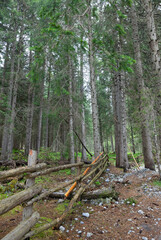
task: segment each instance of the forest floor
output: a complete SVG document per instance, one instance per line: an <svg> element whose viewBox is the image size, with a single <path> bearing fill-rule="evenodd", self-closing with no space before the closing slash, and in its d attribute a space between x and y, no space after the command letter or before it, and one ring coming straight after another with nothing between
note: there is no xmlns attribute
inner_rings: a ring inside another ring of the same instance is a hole
<svg viewBox="0 0 161 240"><path fill-rule="evenodd" d="M146 240L161 240L161 185L157 186L153 183L157 183L158 177L156 172L144 169L138 171L132 170L124 174L122 170L110 165L105 173L101 177L97 183L93 185L91 189L99 189L111 186L115 187L115 190L120 193L118 201L115 201L111 199L104 199L86 201L84 200L78 202L75 206L69 217L64 222L60 228L62 230L55 230L51 229L31 238L33 240L38 240L42 239L47 240L66 240L73 240L77 239L82 240L88 239L95 240L103 240L107 239L116 240L124 240L128 239L135 240L139 239ZM40 201L34 205L35 210L40 213L41 217L37 226L38 227L42 224L49 222L62 214L69 202L61 199L57 200L51 198L49 199ZM22 218L22 207L19 206L0 217L0 239L1 239L14 228L15 228ZM68 181L74 177L68 172L62 171L60 174L53 174L49 177L39 177L36 182L42 182L46 188L52 187L57 183ZM81 214L88 213L86 217Z"/></svg>

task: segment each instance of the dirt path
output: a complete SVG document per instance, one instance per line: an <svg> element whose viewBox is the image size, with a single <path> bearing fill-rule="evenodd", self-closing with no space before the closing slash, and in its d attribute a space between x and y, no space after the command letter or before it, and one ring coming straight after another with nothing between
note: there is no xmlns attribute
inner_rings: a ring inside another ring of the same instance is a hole
<svg viewBox="0 0 161 240"><path fill-rule="evenodd" d="M128 239L135 240L139 239L148 240L161 240L161 188L152 185L152 181L157 178L155 173L151 171L147 171L143 170L139 172L131 172L124 174L118 169L112 166L110 166L106 173L100 178L100 186L96 188L107 187L113 185L120 194L118 201L112 201L108 199L96 201L84 201L78 203L73 212L60 228L62 230L55 231L51 230L31 239L39 240L40 239L50 240L48 239L60 239L73 240L77 239L82 240L88 239L97 240L109 239L116 240L124 240ZM13 228L14 228L21 219L21 209L19 206L18 212L13 212L13 214L5 215L0 218L0 239ZM56 206L58 206L57 200L50 200L42 201L34 206L40 212L41 216L45 217L45 222L49 219L53 219L60 213L54 210ZM84 217L81 213L87 213L88 217ZM54 181L58 181L58 176L54 179ZM67 177L71 179L71 176Z"/></svg>

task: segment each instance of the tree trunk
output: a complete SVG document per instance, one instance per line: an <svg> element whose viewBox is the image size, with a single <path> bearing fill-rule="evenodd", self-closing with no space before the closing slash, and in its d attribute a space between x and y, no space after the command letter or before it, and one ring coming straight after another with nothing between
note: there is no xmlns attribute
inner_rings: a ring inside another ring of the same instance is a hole
<svg viewBox="0 0 161 240"><path fill-rule="evenodd" d="M161 123L161 119L160 115L161 111L161 59L159 51L159 46L158 42L157 33L155 25L154 12L154 8L151 0L143 0L143 6L145 9L147 21L147 27L150 40L149 41L151 55L152 65L153 65L154 81L156 98L155 102L157 115L157 124L156 126L159 137L160 139L161 137L161 133L160 129ZM160 152L161 150L161 141L160 143Z"/></svg>
<svg viewBox="0 0 161 240"><path fill-rule="evenodd" d="M125 87L123 81L123 74L122 74L119 72L118 72L114 74L114 90L113 94L114 114L115 137L115 142L116 162L116 166L118 167L122 167L126 169L129 167L127 155L127 144L126 125L126 119L125 100L125 95L124 90L125 92Z"/></svg>
<svg viewBox="0 0 161 240"><path fill-rule="evenodd" d="M89 14L88 25L89 31L88 35L89 53L89 57L90 75L90 82L91 94L92 112L93 129L94 145L94 150L95 158L98 156L101 151L100 135L99 126L98 109L97 100L96 87L96 83L94 65L94 56L93 45L92 26L91 7L91 3L89 3Z"/></svg>
<svg viewBox="0 0 161 240"><path fill-rule="evenodd" d="M142 142L144 159L145 167L150 169L153 170L155 169L155 165L153 160L152 149L152 145L151 141L150 132L148 121L148 115L145 108L143 100L144 99L146 98L144 83L143 74L143 70L142 65L140 48L139 37L138 28L137 17L134 4L133 3L131 10L131 18L133 30L132 32L133 36L133 41L135 52L134 51L136 62L136 76L140 98L140 112L141 116L142 134Z"/></svg>
<svg viewBox="0 0 161 240"><path fill-rule="evenodd" d="M34 226L38 221L40 217L39 213L38 212L34 212L31 217L26 220L25 220L21 222L20 223L17 227L5 236L2 240L22 240L22 237L29 232L32 227L34 227Z"/></svg>
<svg viewBox="0 0 161 240"><path fill-rule="evenodd" d="M1 160L3 162L7 162L7 155L8 139L9 129L10 119L10 115L12 104L13 87L14 85L14 78L15 60L15 55L16 47L17 43L16 42L17 32L14 37L12 51L11 60L11 64L9 85L9 89L7 95L7 107L6 111L4 124L3 131L2 143Z"/></svg>
<svg viewBox="0 0 161 240"><path fill-rule="evenodd" d="M34 185L34 186L20 192L15 194L14 195L0 201L0 215L1 215L7 212L17 206L26 201L30 199L34 196L38 194L42 191L42 186Z"/></svg>
<svg viewBox="0 0 161 240"><path fill-rule="evenodd" d="M71 164L75 163L74 152L74 136L73 132L74 134L73 119L73 101L72 96L73 98L72 93L73 95L72 84L73 75L72 72L72 64L71 60L72 61L70 56L68 56L69 72L69 126L70 142L70 162Z"/></svg>
<svg viewBox="0 0 161 240"><path fill-rule="evenodd" d="M82 141L85 146L86 146L86 135L85 120L85 109L83 101L84 99L84 88L83 81L84 83L83 79L84 81L83 76L84 78L83 73L83 52L81 52L80 61L80 69L81 85L81 90L80 88L81 94L80 92L81 96L82 103L81 108L81 123L82 137ZM87 161L87 157L86 150L82 145L82 159L83 161Z"/></svg>
<svg viewBox="0 0 161 240"><path fill-rule="evenodd" d="M28 156L30 148L31 148L31 144L32 130L33 119L34 109L34 104L35 92L35 88L32 87L31 84L30 84L28 92L28 101L27 118L26 134L25 149L25 155L27 155Z"/></svg>
<svg viewBox="0 0 161 240"><path fill-rule="evenodd" d="M11 161L12 157L13 141L13 134L15 122L16 112L17 93L18 87L18 83L20 71L20 56L18 56L18 63L17 70L15 78L13 93L12 105L11 114L11 122L9 128L8 142L7 153L7 161Z"/></svg>
<svg viewBox="0 0 161 240"><path fill-rule="evenodd" d="M45 74L45 64L46 64L44 60L44 62L42 78L40 85L40 101L39 112L38 125L37 140L37 154L39 154L41 142L42 125L42 114L43 110L44 94L44 90Z"/></svg>
<svg viewBox="0 0 161 240"><path fill-rule="evenodd" d="M51 74L51 62L50 65L48 69L48 90L47 105L46 117L45 132L45 140L44 144L45 148L48 148L49 146L49 118L50 102L50 90Z"/></svg>
<svg viewBox="0 0 161 240"><path fill-rule="evenodd" d="M111 141L111 151L114 152L114 148L113 137L111 133L111 139L110 137Z"/></svg>
<svg viewBox="0 0 161 240"><path fill-rule="evenodd" d="M0 89L1 97L4 93L4 87L6 83L6 77L7 69L9 58L9 41L7 41L5 55L4 59L3 74L1 86L1 91Z"/></svg>
<svg viewBox="0 0 161 240"><path fill-rule="evenodd" d="M133 131L133 127L131 125L131 136L132 150L135 155L135 145Z"/></svg>

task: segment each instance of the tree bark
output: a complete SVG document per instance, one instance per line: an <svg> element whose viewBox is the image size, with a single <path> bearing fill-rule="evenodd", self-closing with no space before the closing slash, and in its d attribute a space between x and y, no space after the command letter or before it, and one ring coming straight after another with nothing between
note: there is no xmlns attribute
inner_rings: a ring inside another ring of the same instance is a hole
<svg viewBox="0 0 161 240"><path fill-rule="evenodd" d="M132 149L134 155L135 153L135 144L134 140L133 127L131 125L131 137Z"/></svg>
<svg viewBox="0 0 161 240"><path fill-rule="evenodd" d="M18 84L20 69L20 54L18 57L18 63L17 70L15 78L13 93L12 106L11 113L11 117L10 121L11 121L9 128L8 142L7 151L7 160L8 162L12 160L12 156L13 142L13 134L15 122L16 112L17 93L18 89Z"/></svg>
<svg viewBox="0 0 161 240"><path fill-rule="evenodd" d="M113 137L112 134L110 138L111 140L111 151L114 152L114 145L113 141Z"/></svg>
<svg viewBox="0 0 161 240"><path fill-rule="evenodd" d="M111 198L117 200L118 200L118 196L119 194L112 188L108 188L104 189L98 190L93 191L85 192L82 194L81 199L86 199L90 200L90 199L107 198ZM49 195L52 198L64 198L64 193L56 192L54 192ZM74 196L72 195L71 195L70 198Z"/></svg>
<svg viewBox="0 0 161 240"><path fill-rule="evenodd" d="M35 92L35 88L32 87L30 83L28 91L28 101L27 118L26 132L25 149L25 155L27 155L28 156L30 148L31 148L31 144L32 132L33 119L34 109L34 104Z"/></svg>
<svg viewBox="0 0 161 240"><path fill-rule="evenodd" d="M86 135L85 120L85 109L83 101L84 99L84 88L83 81L84 83L83 78L84 78L83 71L83 52L81 52L80 61L80 69L81 85L81 90L80 88L81 94L80 92L81 96L82 103L81 106L81 123L82 137L82 141L85 146L86 146ZM83 145L82 147L82 159L83 161L87 161L87 157L86 150Z"/></svg>
<svg viewBox="0 0 161 240"><path fill-rule="evenodd" d="M1 200L0 203L0 215L1 215L7 212L15 207L20 204L30 199L34 196L38 194L42 191L42 186L40 185L34 185L34 186L20 192L13 195L14 196L9 197L6 199Z"/></svg>
<svg viewBox="0 0 161 240"><path fill-rule="evenodd" d="M115 136L115 142L116 162L116 166L118 167L122 167L126 169L129 167L127 155L127 144L126 125L126 119L125 100L125 92L124 94L125 89L123 81L124 81L122 76L124 76L119 72L115 72L114 77L114 85L113 98L114 112L114 116Z"/></svg>
<svg viewBox="0 0 161 240"><path fill-rule="evenodd" d="M153 67L153 71L155 86L155 96L156 94L155 106L157 114L157 124L156 126L159 138L161 139L161 132L160 128L161 124L161 119L160 115L161 111L161 59L159 51L160 51L159 46L156 28L155 24L154 13L154 8L151 0L143 0L143 6L145 9L146 17L147 21L147 27L150 41L149 41L151 56L152 63ZM161 150L161 141L157 141L159 142L156 144L160 144L160 152Z"/></svg>
<svg viewBox="0 0 161 240"><path fill-rule="evenodd" d="M16 54L15 54L17 42L16 41L17 33L17 29L15 29L15 35L13 41L12 51L11 56L11 63L10 74L9 85L9 89L7 95L7 107L6 111L4 124L3 131L2 143L1 160L3 162L7 162L7 155L8 139L10 118L10 114L12 105L12 96L13 94L14 78L15 60Z"/></svg>
<svg viewBox="0 0 161 240"><path fill-rule="evenodd" d="M51 62L50 65L48 69L48 90L47 105L46 117L45 132L45 141L44 145L46 149L47 148L49 147L49 118L50 102L50 90L51 74Z"/></svg>
<svg viewBox="0 0 161 240"><path fill-rule="evenodd" d="M27 118L26 131L25 148L25 155L27 156L29 155L29 151L31 147L32 130L33 119L34 109L34 104L35 92L35 88L32 83L29 83L28 92L28 97L27 114ZM29 63L30 67L31 70L32 58L32 53L30 49Z"/></svg>
<svg viewBox="0 0 161 240"><path fill-rule="evenodd" d="M73 98L72 81L73 77L72 70L72 64L71 60L72 61L70 56L68 56L69 72L69 126L70 142L70 163L73 164L75 163L74 150L74 137L73 133L74 129L73 124Z"/></svg>
<svg viewBox="0 0 161 240"><path fill-rule="evenodd" d="M30 166L22 167L18 168L9 170L8 171L4 171L0 172L0 180L1 180L11 177L17 176L24 173L31 173L37 171L39 171L47 167L46 163L39 163L41 164L37 164L36 166L28 167Z"/></svg>
<svg viewBox="0 0 161 240"><path fill-rule="evenodd" d="M40 148L41 144L41 140L42 126L42 114L43 110L44 94L44 89L45 73L45 62L44 60L43 74L42 79L40 85L40 101L39 112L38 125L37 140L37 154L39 155Z"/></svg>
<svg viewBox="0 0 161 240"><path fill-rule="evenodd" d="M39 213L38 212L34 212L31 217L26 220L23 221L13 230L3 238L1 239L4 240L22 240L22 238L25 234L29 232L29 231L38 221L40 217Z"/></svg>
<svg viewBox="0 0 161 240"><path fill-rule="evenodd" d="M94 56L93 43L92 25L91 6L91 1L89 1L89 13L88 26L89 30L88 37L89 53L89 57L90 75L90 82L91 94L92 112L93 129L94 145L94 150L95 158L98 156L101 151L100 134L99 126L98 109L97 101L96 84L95 74L94 65Z"/></svg>
<svg viewBox="0 0 161 240"><path fill-rule="evenodd" d="M143 75L143 71L141 57L138 28L137 17L135 9L135 5L133 3L131 10L131 17L133 32L132 30L133 37L133 41L135 52L134 51L136 62L136 78L138 86L138 89L140 97L140 112L141 116L142 134L142 142L144 159L145 167L150 169L153 170L155 169L155 166L152 153L152 145L151 141L150 132L148 121L148 115L146 111L145 105L143 101L146 97L144 83Z"/></svg>

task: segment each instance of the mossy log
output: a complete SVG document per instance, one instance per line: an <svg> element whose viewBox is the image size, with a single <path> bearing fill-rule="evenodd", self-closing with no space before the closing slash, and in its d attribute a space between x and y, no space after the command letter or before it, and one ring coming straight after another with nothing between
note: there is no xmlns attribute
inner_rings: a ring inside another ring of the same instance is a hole
<svg viewBox="0 0 161 240"><path fill-rule="evenodd" d="M3 238L1 239L4 240L21 240L24 235L36 224L40 217L39 213L38 212L34 212L31 217L26 220L23 221L13 230Z"/></svg>
<svg viewBox="0 0 161 240"><path fill-rule="evenodd" d="M91 200L89 199L105 198L111 198L117 200L118 200L119 193L115 191L115 189L110 187L108 188L106 188L102 189L89 192L84 192L81 197L82 199L86 199Z"/></svg>
<svg viewBox="0 0 161 240"><path fill-rule="evenodd" d="M84 192L81 197L81 199L86 199L90 200L90 199L107 198L111 198L117 200L118 200L119 193L115 191L115 189L110 187L108 188L106 188L98 190L88 192ZM64 193L58 192L54 192L50 194L49 197L54 198L61 198L63 199L64 197ZM74 196L72 195L70 195L70 198Z"/></svg>
<svg viewBox="0 0 161 240"><path fill-rule="evenodd" d="M27 238L33 237L32 236L40 233L52 227L57 229L66 218L68 215L74 204L78 199L81 195L83 191L84 187L80 187L76 194L75 195L70 202L67 208L63 214L62 215L51 222L44 225L36 229L31 231L25 235L22 239L23 240L25 240Z"/></svg>
<svg viewBox="0 0 161 240"><path fill-rule="evenodd" d="M34 166L30 166L22 167L14 169L13 169L6 171L0 172L0 180L1 180L5 179L9 177L13 177L24 173L39 171L47 167L48 166L44 163L40 163L42 164L38 164Z"/></svg>
<svg viewBox="0 0 161 240"><path fill-rule="evenodd" d="M15 207L20 204L25 202L26 201L30 199L34 196L38 194L42 191L42 186L40 185L34 185L34 186L20 192L15 194L14 195L0 201L0 215L1 215L7 212Z"/></svg>

